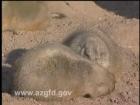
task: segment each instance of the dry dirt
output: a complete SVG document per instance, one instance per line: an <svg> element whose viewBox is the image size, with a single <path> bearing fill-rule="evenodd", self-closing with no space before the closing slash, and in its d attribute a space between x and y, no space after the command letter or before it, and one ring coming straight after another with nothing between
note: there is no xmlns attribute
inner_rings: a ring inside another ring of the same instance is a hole
<svg viewBox="0 0 140 105"><path fill-rule="evenodd" d="M117 2L104 2L82 1L66 1L68 2L62 1L57 2L55 1L45 1L41 6L41 11L37 13L36 18L34 19L26 19L21 17L17 18L18 16L15 9L13 15L9 14L7 16L3 16L2 51L2 57L3 69L2 71L3 75L2 86L3 90L2 97L2 104L5 105L138 105L139 103L139 59L138 61L139 55L139 17L138 2L121 2L123 3ZM11 66L15 59L21 55L27 49L31 48L36 45L44 43L48 41L54 41L61 42L70 35L73 31L83 29L90 29L97 28L101 30L105 33L109 35L119 46L123 48L124 55L123 58L123 63L124 67L122 72L119 76L119 82L116 83L115 91L110 94L109 95L97 98L94 100L87 98L77 98L69 101L59 102L48 102L38 101L31 99L11 96L7 91L9 89L12 71Z"/></svg>

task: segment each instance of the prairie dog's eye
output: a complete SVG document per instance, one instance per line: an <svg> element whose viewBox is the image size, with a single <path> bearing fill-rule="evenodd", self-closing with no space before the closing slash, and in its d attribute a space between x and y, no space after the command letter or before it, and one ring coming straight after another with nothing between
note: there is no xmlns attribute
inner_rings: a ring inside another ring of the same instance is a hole
<svg viewBox="0 0 140 105"><path fill-rule="evenodd" d="M83 97L87 98L91 98L91 95L87 93L87 95L86 93Z"/></svg>

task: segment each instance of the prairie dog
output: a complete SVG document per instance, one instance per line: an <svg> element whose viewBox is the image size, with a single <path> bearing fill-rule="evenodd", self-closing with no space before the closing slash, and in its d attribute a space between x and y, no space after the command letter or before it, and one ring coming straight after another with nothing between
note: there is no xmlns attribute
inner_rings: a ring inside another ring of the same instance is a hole
<svg viewBox="0 0 140 105"><path fill-rule="evenodd" d="M7 30L20 31L30 31L43 30L45 26L46 28L47 26L46 22L48 22L47 19L46 11L47 7L45 3L46 2L40 1L27 1L29 2L25 1L3 1L2 4L3 8L2 9L2 29L3 31Z"/></svg>
<svg viewBox="0 0 140 105"><path fill-rule="evenodd" d="M94 63L98 63L100 65L104 68L105 68L110 72L114 74L121 68L120 51L120 47L119 47L113 42L111 38L100 30L96 29L95 29L91 31L87 30L83 31L79 31L74 33L67 39L63 42L63 44L69 47L74 50L74 51L82 56L87 59Z"/></svg>
<svg viewBox="0 0 140 105"><path fill-rule="evenodd" d="M45 91L49 89L58 91L59 90L65 91L65 90L73 92L69 95L64 97L57 97L57 95L47 97L47 98L43 96L35 96L33 95L28 97L32 97L38 100L58 100L76 97L84 96L88 94L93 98L110 93L114 88L114 84L115 84L113 75L99 65L95 63L95 64L92 63L87 59L79 55L69 48L61 44L57 43L46 43L48 44L41 45L35 48L33 48L28 51L20 58L16 61L14 66L15 72L15 74L13 80L14 85L13 86L12 92L17 91L22 91L26 90L31 91Z"/></svg>

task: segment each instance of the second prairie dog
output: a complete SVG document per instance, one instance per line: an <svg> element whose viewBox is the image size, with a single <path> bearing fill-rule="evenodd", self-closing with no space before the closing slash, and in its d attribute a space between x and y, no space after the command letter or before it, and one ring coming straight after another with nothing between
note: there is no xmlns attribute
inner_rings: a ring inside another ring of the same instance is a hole
<svg viewBox="0 0 140 105"><path fill-rule="evenodd" d="M121 48L116 45L109 36L102 32L101 30L95 28L92 30L77 31L73 33L66 39L63 43L68 46L72 49L77 53L93 62L93 63L97 63L103 67L104 68L105 68L110 72L114 74L117 74L121 69L122 65L121 60Z"/></svg>
<svg viewBox="0 0 140 105"><path fill-rule="evenodd" d="M30 31L43 30L47 25L48 20L46 11L47 11L47 7L45 3L46 2L40 1L27 1L29 2L25 1L3 1L2 4L3 7L2 12L2 28L3 32L5 30L22 31Z"/></svg>
<svg viewBox="0 0 140 105"><path fill-rule="evenodd" d="M54 96L50 96L46 98L42 96L28 96L34 98L38 100L51 100L56 99L54 100L60 99L64 99L83 96L87 95L87 94L94 98L98 96L105 95L111 92L114 88L114 84L115 84L113 75L99 65L95 63L95 64L92 63L88 60L77 54L69 48L61 44L57 43L46 43L48 44L41 45L28 51L20 58L16 61L14 66L15 72L15 76L14 74L13 81L12 92L17 91L29 90L30 91L45 91L49 89L54 90L65 90L70 91L73 93L69 96L61 97Z"/></svg>

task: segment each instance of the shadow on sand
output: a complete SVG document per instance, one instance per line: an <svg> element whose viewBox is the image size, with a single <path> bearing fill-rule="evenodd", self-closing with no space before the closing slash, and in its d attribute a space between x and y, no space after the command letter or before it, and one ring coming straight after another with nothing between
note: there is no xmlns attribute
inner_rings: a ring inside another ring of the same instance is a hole
<svg viewBox="0 0 140 105"><path fill-rule="evenodd" d="M12 80L14 72L13 68L12 67L12 66L16 60L22 56L27 50L25 49L16 49L12 51L8 54L8 55L5 62L3 63L6 63L2 65L2 92L10 93L10 91L12 84Z"/></svg>
<svg viewBox="0 0 140 105"><path fill-rule="evenodd" d="M126 17L127 18L135 18L139 19L139 1L95 1L96 4L102 8L105 9L109 11L113 11L115 14Z"/></svg>

